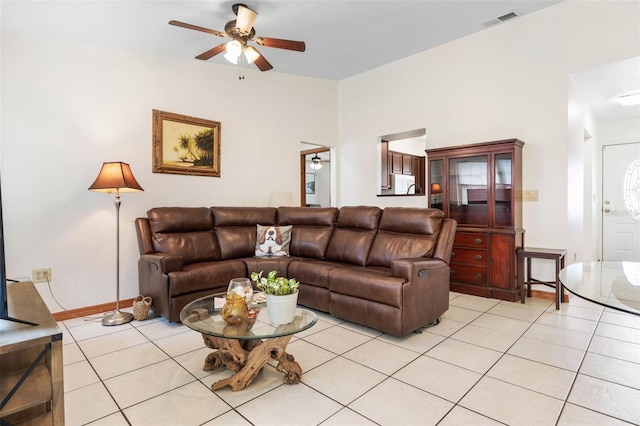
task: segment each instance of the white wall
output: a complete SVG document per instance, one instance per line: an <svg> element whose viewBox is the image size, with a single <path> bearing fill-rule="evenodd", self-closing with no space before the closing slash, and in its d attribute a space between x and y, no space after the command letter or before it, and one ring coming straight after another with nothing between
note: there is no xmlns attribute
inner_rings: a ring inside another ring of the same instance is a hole
<svg viewBox="0 0 640 426"><path fill-rule="evenodd" d="M137 250L132 221L153 206L267 205L270 192L291 192L299 203L299 141L334 147L332 169L337 205L426 205L425 197L376 197L378 136L420 128L428 129L428 148L517 137L525 142L523 175L524 189L538 189L540 200L523 205L527 246L562 247L578 252L577 243L570 238L570 216L581 213L568 200L573 128L569 129L567 107L571 91L571 72L640 55L640 1L568 1L337 83L279 74L247 71L247 79L239 82L235 68L40 40L28 40L1 35L1 158L8 274L12 277L27 277L34 268L53 267L53 289L68 309L114 300L114 212L112 196L87 191L103 161L128 161L146 192L122 195L121 257L122 298L137 296ZM222 122L222 178L151 174L151 112L153 108Z"/></svg>
<svg viewBox="0 0 640 426"><path fill-rule="evenodd" d="M631 118L633 119L617 120L599 123L601 145L605 145L640 142L640 118Z"/></svg>
<svg viewBox="0 0 640 426"><path fill-rule="evenodd" d="M523 139L523 190L539 190L539 202L524 202L523 212L526 246L565 248L571 252L581 252L577 241L571 238L570 225L582 229L583 223L570 224L570 217L582 215L581 205L568 205L569 178L568 167L575 144L571 142L567 111L570 91L570 74L575 71L640 55L640 2L591 2L567 1L433 49L353 77L340 81L340 172L338 193L341 204L424 205L425 200L419 197L381 199L375 196L377 136L425 127L428 132L427 147L440 147L511 138Z"/></svg>
<svg viewBox="0 0 640 426"><path fill-rule="evenodd" d="M8 277L30 277L32 268L52 267L52 287L62 305L69 309L104 303L115 300L115 212L113 196L86 190L97 175L103 161L127 161L145 192L123 194L121 212L121 298L130 298L138 295L137 272L138 252L133 222L150 208L158 206L268 205L271 192L289 192L294 194L294 204L299 206L299 141L327 144L337 144L337 82L247 70L245 80L239 82L236 68L189 60L181 60L71 44L11 37L3 34L1 42L2 52L1 142L2 192ZM152 173L152 108L221 122L221 178L198 177ZM51 302L45 285L37 285L53 312L62 310Z"/></svg>
<svg viewBox="0 0 640 426"><path fill-rule="evenodd" d="M568 132L567 201L568 218L567 223L569 241L573 242L573 250L569 250L565 261L572 263L576 261L589 261L597 259L597 236L594 231L596 208L596 197L597 189L594 185L594 156L597 148L598 134L598 122L575 83L569 78L569 90L567 114L568 122ZM549 274L553 278L554 273Z"/></svg>

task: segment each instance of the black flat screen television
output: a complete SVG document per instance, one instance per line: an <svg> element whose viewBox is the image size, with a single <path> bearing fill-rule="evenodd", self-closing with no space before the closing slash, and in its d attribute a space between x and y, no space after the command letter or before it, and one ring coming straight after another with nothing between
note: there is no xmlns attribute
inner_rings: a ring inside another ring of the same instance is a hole
<svg viewBox="0 0 640 426"><path fill-rule="evenodd" d="M0 321L4 320L9 321L31 325L38 325L29 321L10 317L8 309L7 283L5 255L3 223L2 206L1 183L0 184Z"/></svg>

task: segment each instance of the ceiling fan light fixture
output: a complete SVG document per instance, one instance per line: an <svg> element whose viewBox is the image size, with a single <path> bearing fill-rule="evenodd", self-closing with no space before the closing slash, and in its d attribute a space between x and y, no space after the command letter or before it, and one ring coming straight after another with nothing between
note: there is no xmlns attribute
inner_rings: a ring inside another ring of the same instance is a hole
<svg viewBox="0 0 640 426"><path fill-rule="evenodd" d="M636 93L627 95L619 96L618 98L618 102L622 105L627 106L640 105L640 92Z"/></svg>
<svg viewBox="0 0 640 426"><path fill-rule="evenodd" d="M247 63L251 64L251 63L255 62L256 59L260 57L260 53L255 48L251 46L248 46L243 49L243 52L247 61Z"/></svg>
<svg viewBox="0 0 640 426"><path fill-rule="evenodd" d="M224 58L231 63L237 66L239 55L232 54L231 52L228 52L224 54Z"/></svg>
<svg viewBox="0 0 640 426"><path fill-rule="evenodd" d="M240 55L242 50L242 46L240 42L236 40L232 40L226 44L226 52L235 56L239 56Z"/></svg>
<svg viewBox="0 0 640 426"><path fill-rule="evenodd" d="M239 5L237 10L236 29L241 35L246 36L250 34L251 30L256 19L258 14L254 11L243 5Z"/></svg>
<svg viewBox="0 0 640 426"><path fill-rule="evenodd" d="M223 55L226 60L234 65L245 64L245 59L248 64L253 63L262 73L274 68L259 50L248 46L249 41L265 47L304 52L306 47L304 42L284 39L264 37L255 37L256 31L253 25L257 17L258 13L250 9L244 3L234 3L231 8L236 18L225 23L224 32L170 19L169 24L175 26L210 34L220 37L225 37L232 40L228 43L222 43L196 56L197 60L208 60L217 55Z"/></svg>
<svg viewBox="0 0 640 426"><path fill-rule="evenodd" d="M238 64L238 59L242 52L242 47L239 41L234 40L226 43L226 52L224 56L225 59L233 64Z"/></svg>
<svg viewBox="0 0 640 426"><path fill-rule="evenodd" d="M316 154L315 156L311 158L311 161L310 168L314 170L320 170L322 167L321 158Z"/></svg>

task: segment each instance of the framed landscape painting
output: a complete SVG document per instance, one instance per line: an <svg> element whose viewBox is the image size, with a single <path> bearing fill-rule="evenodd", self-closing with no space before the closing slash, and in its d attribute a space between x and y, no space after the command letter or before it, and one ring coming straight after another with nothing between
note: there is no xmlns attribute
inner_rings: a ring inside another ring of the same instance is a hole
<svg viewBox="0 0 640 426"><path fill-rule="evenodd" d="M220 122L161 111L153 109L153 173L162 173L207 176L220 177L220 140L221 126Z"/></svg>

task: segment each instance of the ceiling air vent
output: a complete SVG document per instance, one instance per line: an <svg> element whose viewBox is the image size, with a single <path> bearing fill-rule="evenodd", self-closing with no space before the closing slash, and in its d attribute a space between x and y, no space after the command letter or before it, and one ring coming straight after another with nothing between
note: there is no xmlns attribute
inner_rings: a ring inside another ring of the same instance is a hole
<svg viewBox="0 0 640 426"><path fill-rule="evenodd" d="M514 10L492 19L491 19L481 23L480 25L481 25L487 28L507 21L516 17L520 16L520 13Z"/></svg>

